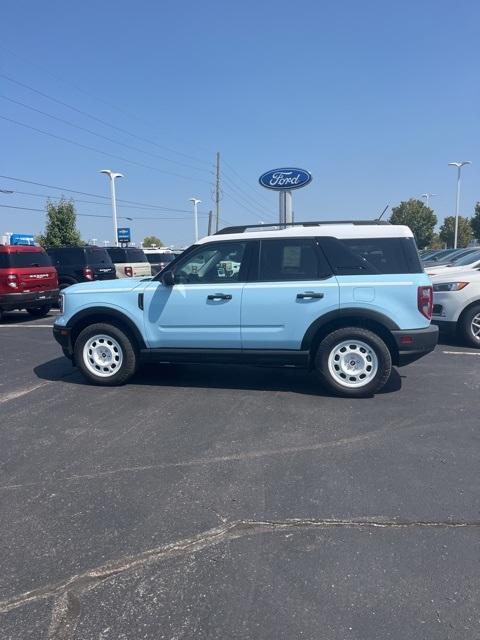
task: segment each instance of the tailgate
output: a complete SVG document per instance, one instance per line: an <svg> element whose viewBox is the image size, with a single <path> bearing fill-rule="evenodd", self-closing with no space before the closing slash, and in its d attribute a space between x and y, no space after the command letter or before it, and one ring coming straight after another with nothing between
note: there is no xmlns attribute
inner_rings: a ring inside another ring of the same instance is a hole
<svg viewBox="0 0 480 640"><path fill-rule="evenodd" d="M18 283L18 287L17 291L26 293L36 291L42 291L56 289L58 288L58 284L57 273L55 269L51 267L29 267L27 268L20 268L12 269L12 273L17 274Z"/></svg>

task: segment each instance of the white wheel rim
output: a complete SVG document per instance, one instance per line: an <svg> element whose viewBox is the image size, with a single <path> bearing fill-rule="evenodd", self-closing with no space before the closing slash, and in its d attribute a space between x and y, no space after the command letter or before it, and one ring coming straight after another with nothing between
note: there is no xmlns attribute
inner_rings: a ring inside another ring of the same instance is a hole
<svg viewBox="0 0 480 640"><path fill-rule="evenodd" d="M378 371L378 358L376 353L371 346L366 343L355 339L343 341L333 347L328 358L328 366L330 374L337 383L346 388L358 388L366 385L373 380Z"/></svg>
<svg viewBox="0 0 480 640"><path fill-rule="evenodd" d="M473 318L471 322L471 327L472 333L475 339L480 341L480 313L477 313Z"/></svg>
<svg viewBox="0 0 480 640"><path fill-rule="evenodd" d="M88 370L95 375L104 378L111 377L121 368L123 360L123 352L119 343L111 336L103 334L99 334L88 339L83 350L83 361Z"/></svg>

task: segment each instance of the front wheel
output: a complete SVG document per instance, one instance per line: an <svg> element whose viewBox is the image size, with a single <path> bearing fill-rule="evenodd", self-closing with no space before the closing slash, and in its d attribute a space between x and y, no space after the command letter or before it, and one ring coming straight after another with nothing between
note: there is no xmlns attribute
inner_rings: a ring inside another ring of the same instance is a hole
<svg viewBox="0 0 480 640"><path fill-rule="evenodd" d="M95 384L105 386L115 386L123 384L135 373L138 361L137 353L134 345L126 333L116 326L105 323L98 323L89 326L82 330L75 342L74 350L75 362L87 379Z"/></svg>
<svg viewBox="0 0 480 640"><path fill-rule="evenodd" d="M461 320L460 327L460 331L463 338L470 346L480 348L480 304L476 304L467 311L464 314Z"/></svg>
<svg viewBox="0 0 480 640"><path fill-rule="evenodd" d="M315 366L325 386L335 394L347 397L368 397L380 390L387 382L391 374L392 364L390 352L384 341L376 334L366 329L355 327L345 327L334 331L324 338L318 348L315 360Z"/></svg>

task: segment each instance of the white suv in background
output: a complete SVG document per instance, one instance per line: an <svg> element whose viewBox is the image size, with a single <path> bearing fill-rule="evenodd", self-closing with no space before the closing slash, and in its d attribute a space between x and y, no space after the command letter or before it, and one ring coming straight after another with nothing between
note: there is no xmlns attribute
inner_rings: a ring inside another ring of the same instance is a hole
<svg viewBox="0 0 480 640"><path fill-rule="evenodd" d="M142 249L134 247L106 247L111 259L115 266L117 278L140 277L150 277L152 274L152 269Z"/></svg>
<svg viewBox="0 0 480 640"><path fill-rule="evenodd" d="M480 348L480 270L470 270L468 271L452 271L432 276L432 280L434 293L432 323L437 324L441 330L456 333L471 346Z"/></svg>

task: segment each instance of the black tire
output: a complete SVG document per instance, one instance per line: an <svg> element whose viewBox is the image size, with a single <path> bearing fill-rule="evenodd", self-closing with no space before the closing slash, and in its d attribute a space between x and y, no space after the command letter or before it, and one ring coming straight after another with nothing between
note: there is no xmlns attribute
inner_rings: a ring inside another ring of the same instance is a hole
<svg viewBox="0 0 480 640"><path fill-rule="evenodd" d="M480 304L476 304L466 311L463 315L459 324L459 330L461 337L468 345L476 348L480 348L480 332L475 336L474 330L479 328L478 323L480 320ZM473 325L475 321L476 325Z"/></svg>
<svg viewBox="0 0 480 640"><path fill-rule="evenodd" d="M89 326L82 330L75 342L74 349L74 357L75 363L80 369L85 377L91 382L97 385L106 386L117 386L126 383L134 374L137 368L138 362L138 357L135 345L127 334L121 329L111 324L103 323L97 323ZM90 365L84 360L84 348L88 341L96 336L106 336L114 340L121 350L121 362L116 371L105 377L101 374L101 367L96 364L93 359L93 355L89 358ZM100 373L96 374L91 370L96 367Z"/></svg>
<svg viewBox="0 0 480 640"><path fill-rule="evenodd" d="M327 335L319 345L315 358L315 367L324 386L335 395L358 398L371 396L382 388L389 379L392 368L392 361L390 352L384 341L376 334L369 330L357 327L347 327L338 329ZM368 363L373 360L366 349L361 345L357 355L356 350L351 351L353 358L358 358L358 362L364 362L366 372L360 367L358 376L352 369L352 376L344 373L342 368L336 362L336 358L343 357L337 352L340 344L351 340L354 347L356 340L365 345L375 354L377 362L377 370L372 379L365 383L361 382L362 375L367 380L370 374L367 367L373 367ZM329 370L329 357L332 356L332 367L337 370L336 376ZM345 377L343 382L339 381L341 376ZM356 384L362 386L356 386L352 381L356 378Z"/></svg>
<svg viewBox="0 0 480 640"><path fill-rule="evenodd" d="M30 308L26 309L29 315L35 318L42 318L48 315L49 311L50 313L51 307L49 306L41 306L43 307L38 307Z"/></svg>

